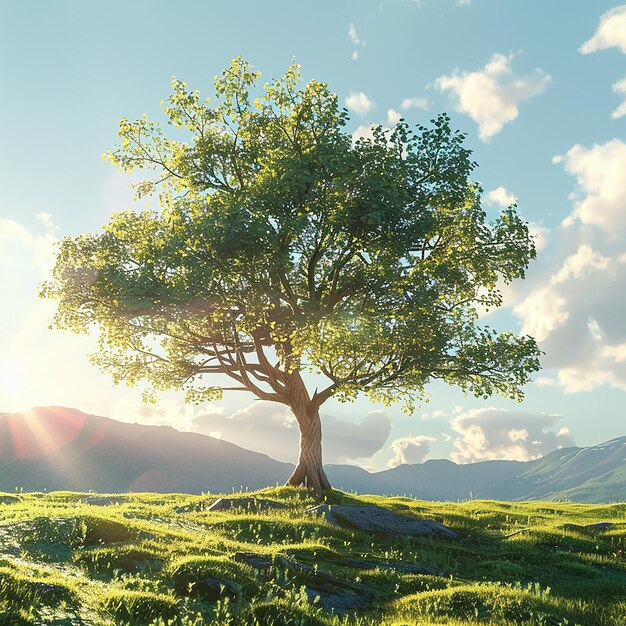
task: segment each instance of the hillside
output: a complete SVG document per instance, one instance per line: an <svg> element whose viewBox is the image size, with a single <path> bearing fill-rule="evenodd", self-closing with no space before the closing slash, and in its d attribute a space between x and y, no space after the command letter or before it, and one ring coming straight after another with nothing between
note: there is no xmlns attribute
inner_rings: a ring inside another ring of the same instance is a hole
<svg viewBox="0 0 626 626"><path fill-rule="evenodd" d="M22 489L26 491L65 490L112 492L138 491L202 493L261 488L283 483L294 467L210 436L178 431L169 427L129 424L60 407L45 407L25 413L0 414L0 490L11 491ZM329 465L326 469L332 484L343 490L383 495L404 495L439 501L484 498L503 500L569 499L582 502L613 502L626 500L626 436L597 446L556 450L538 460L527 462L497 460L461 465L448 460L433 460L372 473L352 465Z"/></svg>
<svg viewBox="0 0 626 626"><path fill-rule="evenodd" d="M273 460L265 455L245 450L233 444L195 433L181 432L165 426L148 426L124 423L107 418L88 415L77 410L58 407L44 407L25 413L0 415L0 490L13 491L17 488L27 491L63 490L119 492L139 491L200 493L204 491L226 492L243 487L256 489L285 482L293 467Z"/></svg>
<svg viewBox="0 0 626 626"><path fill-rule="evenodd" d="M233 502L229 510L208 510L217 497L158 494L135 494L105 497L66 492L46 494L0 495L0 626L70 625L197 626L212 624L235 626L406 626L416 624L423 626L623 626L626 615L626 505L598 505L492 502L434 503L403 498L355 497L333 491L325 501L342 509L375 505L400 514L407 520L426 519L445 524L452 536L372 533L328 521L306 509L319 503L304 489L282 488L266 490Z"/></svg>

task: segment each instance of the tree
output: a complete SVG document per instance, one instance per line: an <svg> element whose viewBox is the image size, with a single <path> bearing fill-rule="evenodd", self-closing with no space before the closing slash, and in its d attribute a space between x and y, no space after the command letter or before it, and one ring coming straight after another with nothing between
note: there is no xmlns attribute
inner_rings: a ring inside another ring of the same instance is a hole
<svg viewBox="0 0 626 626"><path fill-rule="evenodd" d="M460 133L451 131L446 114L412 130L403 119L393 129L375 128L372 137L354 141L344 129L349 118L325 83L313 81L300 88L299 66L292 64L282 78L268 82L255 100L251 94L260 75L239 57L215 79L215 106L174 78L172 94L163 104L173 138L165 137L158 122L121 120L120 145L105 156L124 171L152 170L156 175L135 185L138 197L159 193L161 211L117 212L99 234L65 238L60 245L52 279L42 286L42 295L59 301L53 326L80 332L99 326L101 350L92 359L118 383L148 382L151 390L184 389L190 402L217 400L225 390L248 391L261 400L280 402L291 408L301 432L300 458L288 484L307 485L318 492L331 487L322 467L320 408L331 396L347 402L363 392L375 401L398 402L411 412L430 380L440 379L484 398L495 392L520 400L522 386L539 367L539 351L533 338L479 326L477 307L496 307L502 303L498 285L522 276L535 253L533 240L513 205L489 223L480 205L481 188L469 179L475 165ZM314 391L307 390L306 376L322 381Z"/></svg>

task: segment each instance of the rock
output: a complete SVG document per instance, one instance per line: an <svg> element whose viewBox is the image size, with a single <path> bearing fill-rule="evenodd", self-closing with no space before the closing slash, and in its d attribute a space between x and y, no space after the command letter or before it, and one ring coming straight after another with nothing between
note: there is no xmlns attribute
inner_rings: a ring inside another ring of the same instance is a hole
<svg viewBox="0 0 626 626"><path fill-rule="evenodd" d="M419 519L414 517L395 513L385 508L373 505L369 506L335 505L321 505L307 509L306 513L323 515L328 522L332 524L356 529L365 532L373 532L396 536L436 536L457 539L459 534L436 521Z"/></svg>
<svg viewBox="0 0 626 626"><path fill-rule="evenodd" d="M1 496L0 497L0 504L11 504L15 503L20 502L21 499L17 496L9 495L3 495Z"/></svg>
<svg viewBox="0 0 626 626"><path fill-rule="evenodd" d="M589 534L594 534L598 532L605 532L609 530L614 527L614 524L610 522L596 522L598 523L587 524L589 525L569 524L564 524L562 528L565 530L569 530L582 533Z"/></svg>
<svg viewBox="0 0 626 626"><path fill-rule="evenodd" d="M206 510L208 504L208 500L199 500L183 505L174 507L174 511L177 513L200 512Z"/></svg>
<svg viewBox="0 0 626 626"><path fill-rule="evenodd" d="M341 616L346 615L351 615L356 611L364 609L368 603L367 599L354 593L344 593L324 591L310 587L304 587L310 602L316 602L317 605L324 610Z"/></svg>
<svg viewBox="0 0 626 626"><path fill-rule="evenodd" d="M431 566L413 563L384 562L370 561L358 559L346 559L339 562L343 565L364 570L375 569L385 570L408 574L418 574L438 576L447 576L447 573Z"/></svg>
<svg viewBox="0 0 626 626"><path fill-rule="evenodd" d="M265 499L259 499L251 497L244 497L242 498L220 498L207 507L206 511L224 511L236 508L242 508L248 510L260 511L265 510L282 510L288 508L283 503Z"/></svg>
<svg viewBox="0 0 626 626"><path fill-rule="evenodd" d="M125 496L96 496L92 497L89 497L84 500L85 503L90 505L97 506L107 506L126 503L129 499Z"/></svg>
<svg viewBox="0 0 626 626"><path fill-rule="evenodd" d="M191 592L201 596L208 601L216 601L225 596L233 597L237 595L238 586L230 580L214 578L209 577L194 583Z"/></svg>
<svg viewBox="0 0 626 626"><path fill-rule="evenodd" d="M233 555L233 559L238 562L246 564L258 570L267 570L273 563L273 557L259 554L243 552L237 552Z"/></svg>
<svg viewBox="0 0 626 626"><path fill-rule="evenodd" d="M610 522L597 522L599 523L588 524L583 527L585 531L592 532L605 532L613 528L614 524Z"/></svg>

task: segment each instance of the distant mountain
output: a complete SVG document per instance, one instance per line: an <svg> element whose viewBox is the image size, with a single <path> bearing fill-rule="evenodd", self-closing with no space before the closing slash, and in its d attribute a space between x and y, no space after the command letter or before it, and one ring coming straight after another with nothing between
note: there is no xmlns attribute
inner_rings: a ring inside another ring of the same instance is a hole
<svg viewBox="0 0 626 626"><path fill-rule="evenodd" d="M0 414L0 492L22 488L27 491L66 490L110 492L139 491L200 493L252 489L284 483L294 466L215 438L195 433L181 432L169 427L129 424L60 407L45 407L22 413ZM559 449L535 461L524 462L499 460L460 465L447 460L433 460L373 473L353 465L328 465L326 469L332 484L342 490L385 495L405 495L428 500L461 500L472 498L508 500L567 499L583 502L626 501L626 436L592 447Z"/></svg>
<svg viewBox="0 0 626 626"><path fill-rule="evenodd" d="M124 423L107 418L88 415L77 410L59 407L38 407L29 412L0 415L0 490L9 491L21 488L27 491L66 490L111 492L140 491L200 493L204 491L227 492L247 487L256 489L285 482L294 467L278 462L265 455L245 450L231 443L199 434L178 431L167 426L150 426Z"/></svg>

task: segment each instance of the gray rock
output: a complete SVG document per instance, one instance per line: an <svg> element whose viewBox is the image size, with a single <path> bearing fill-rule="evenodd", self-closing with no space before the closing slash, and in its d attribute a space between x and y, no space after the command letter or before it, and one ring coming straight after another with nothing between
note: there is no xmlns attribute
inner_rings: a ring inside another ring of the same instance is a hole
<svg viewBox="0 0 626 626"><path fill-rule="evenodd" d="M385 508L373 505L369 506L335 505L321 505L307 509L306 513L322 515L331 524L352 528L365 532L371 532L397 536L419 536L442 537L458 539L458 534L449 528L435 521L419 519L414 517L395 513Z"/></svg>
<svg viewBox="0 0 626 626"><path fill-rule="evenodd" d="M174 512L178 513L198 512L206 510L208 503L206 500L201 500L199 501L191 502L187 504L179 506L174 507Z"/></svg>
<svg viewBox="0 0 626 626"><path fill-rule="evenodd" d="M288 508L283 503L265 499L259 499L251 497L243 497L241 498L220 498L207 507L206 511L224 511L236 508L242 508L248 510L260 511L267 510L282 510Z"/></svg>
<svg viewBox="0 0 626 626"><path fill-rule="evenodd" d="M109 506L113 505L126 503L129 499L125 496L90 496L84 500L85 503L90 505L97 506Z"/></svg>
<svg viewBox="0 0 626 626"><path fill-rule="evenodd" d="M346 592L347 593L325 591L310 587L304 587L310 602L314 602L324 610L340 616L351 615L356 611L364 609L368 603L368 599L354 593Z"/></svg>
<svg viewBox="0 0 626 626"><path fill-rule="evenodd" d="M238 587L234 582L225 579L211 578L209 577L194 583L191 592L200 596L208 601L214 602L225 596L235 597L237 595Z"/></svg>
<svg viewBox="0 0 626 626"><path fill-rule="evenodd" d="M238 562L246 564L258 570L267 570L273 563L273 557L259 554L243 552L237 552L233 555L233 559Z"/></svg>
<svg viewBox="0 0 626 626"><path fill-rule="evenodd" d="M340 562L343 565L363 570L376 569L391 571L408 574L418 574L438 576L447 576L447 573L437 568L426 565L414 563L392 562L384 562L370 561L358 559L346 559Z"/></svg>
<svg viewBox="0 0 626 626"><path fill-rule="evenodd" d="M569 523L562 526L563 529L582 533L587 534L593 534L605 532L613 528L614 524L611 522L599 522L586 525L572 524Z"/></svg>
<svg viewBox="0 0 626 626"><path fill-rule="evenodd" d="M588 524L583 527L585 531L592 532L605 532L613 528L614 524L610 522L597 522L599 523Z"/></svg>

